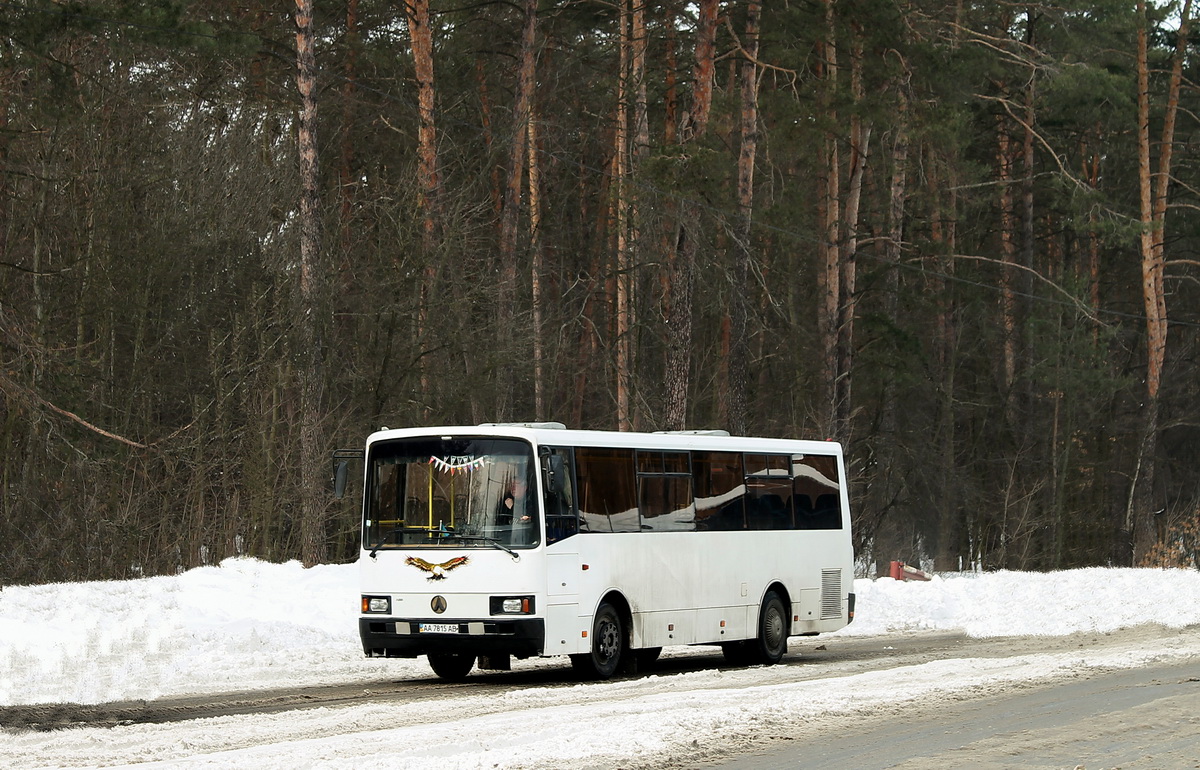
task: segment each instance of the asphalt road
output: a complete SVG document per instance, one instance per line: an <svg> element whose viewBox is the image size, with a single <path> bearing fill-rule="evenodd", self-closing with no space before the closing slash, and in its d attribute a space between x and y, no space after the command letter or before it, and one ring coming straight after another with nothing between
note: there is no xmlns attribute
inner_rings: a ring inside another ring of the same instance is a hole
<svg viewBox="0 0 1200 770"><path fill-rule="evenodd" d="M1154 770L1200 769L1200 653L1187 658L1169 654L1158 659L1187 662L1166 665L1152 655L1137 667L1106 670L1084 666L1039 678L1001 679L983 688L946 689L951 695L915 701L898 697L857 711L773 719L771 733L741 730L722 741L716 734L620 765L579 756L575 766L608 770L615 766L679 770L803 768L907 768L1038 768ZM781 666L749 668L730 677L685 676L728 665L712 647L667 650L644 686L581 688L563 659L522 662L510 672L474 672L464 683L445 683L432 675L394 678L381 666L379 680L323 686L185 696L151 701L97 704L40 704L0 708L0 726L21 754L11 767L54 764L45 752L62 746L58 736L82 735L62 728L104 727L105 760L83 753L86 766L139 762L182 737L209 752L274 744L281 740L275 729L234 734L212 733L210 717L237 715L281 715L317 709L334 714L348 707L377 706L407 715L408 724L423 724L427 713L454 714L460 701L480 716L511 711L513 693L562 690L566 699L594 697L597 704L611 705L668 689L673 692L832 680L947 661L946 671L961 672L974 661L984 670L997 661L1048 654L1110 655L1119 662L1144 649L1200 650L1200 627L1177 629L1148 625L1108 632L1090 632L1061 637L970 638L958 633L928 632L796 640ZM343 730L345 724L333 719L319 730ZM43 731L55 736L49 744L36 734ZM69 765L70 752L53 755ZM165 729L138 730L151 723ZM305 739L329 737L314 732Z"/></svg>
<svg viewBox="0 0 1200 770"><path fill-rule="evenodd" d="M946 768L995 768L1091 770L1118 768L1125 770L1181 770L1200 767L1200 662L1097 673L1087 678L1029 686L1000 696L955 702L923 704L899 717L849 719L773 740L768 749L724 762L699 766L707 770L851 769L864 770Z"/></svg>

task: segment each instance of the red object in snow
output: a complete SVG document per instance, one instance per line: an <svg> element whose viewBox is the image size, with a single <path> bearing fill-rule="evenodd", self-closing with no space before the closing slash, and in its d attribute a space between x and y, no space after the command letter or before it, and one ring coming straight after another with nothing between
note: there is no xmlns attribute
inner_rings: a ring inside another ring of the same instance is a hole
<svg viewBox="0 0 1200 770"><path fill-rule="evenodd" d="M890 561L890 577L897 580L906 581L914 580L919 581L930 581L930 576L921 570L910 566L901 561Z"/></svg>

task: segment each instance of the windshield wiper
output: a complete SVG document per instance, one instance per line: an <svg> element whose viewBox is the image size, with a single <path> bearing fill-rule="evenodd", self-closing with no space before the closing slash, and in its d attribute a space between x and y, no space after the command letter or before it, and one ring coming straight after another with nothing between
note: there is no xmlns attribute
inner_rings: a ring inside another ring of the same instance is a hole
<svg viewBox="0 0 1200 770"><path fill-rule="evenodd" d="M514 558L513 559L519 561L520 555L516 552L495 538L481 535L471 535L448 531L445 536L465 540L486 542L496 548L504 551Z"/></svg>
<svg viewBox="0 0 1200 770"><path fill-rule="evenodd" d="M369 553L370 558L376 558L377 551L385 544L389 538L398 533L404 533L415 532L426 533L435 532L438 530L425 527L420 527L404 526L394 526L392 529L381 535L379 541L374 545Z"/></svg>
<svg viewBox="0 0 1200 770"><path fill-rule="evenodd" d="M463 540L486 542L492 546L507 553L516 561L520 561L520 555L509 547L495 538L486 536L463 534L447 528L440 528L401 526L396 526L381 536L379 540L371 549L369 556L374 559L378 551L390 537L398 533L416 532L440 538L456 538Z"/></svg>

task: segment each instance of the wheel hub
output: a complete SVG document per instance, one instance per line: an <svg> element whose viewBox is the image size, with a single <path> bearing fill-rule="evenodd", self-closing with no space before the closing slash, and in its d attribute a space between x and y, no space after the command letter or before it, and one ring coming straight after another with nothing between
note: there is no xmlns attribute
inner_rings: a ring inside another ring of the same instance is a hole
<svg viewBox="0 0 1200 770"><path fill-rule="evenodd" d="M610 659L616 655L619 649L619 642L616 625L610 622L602 622L598 629L597 650L601 657L606 660Z"/></svg>

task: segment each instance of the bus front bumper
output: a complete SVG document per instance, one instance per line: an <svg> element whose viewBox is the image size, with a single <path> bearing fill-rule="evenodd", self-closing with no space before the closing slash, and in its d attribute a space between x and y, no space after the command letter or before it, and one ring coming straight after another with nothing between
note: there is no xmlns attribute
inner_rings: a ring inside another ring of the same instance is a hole
<svg viewBox="0 0 1200 770"><path fill-rule="evenodd" d="M360 635L365 655L369 657L415 657L433 652L484 655L508 654L520 659L541 655L544 649L545 625L542 618L467 620L452 621L425 619L361 617L359 621Z"/></svg>

